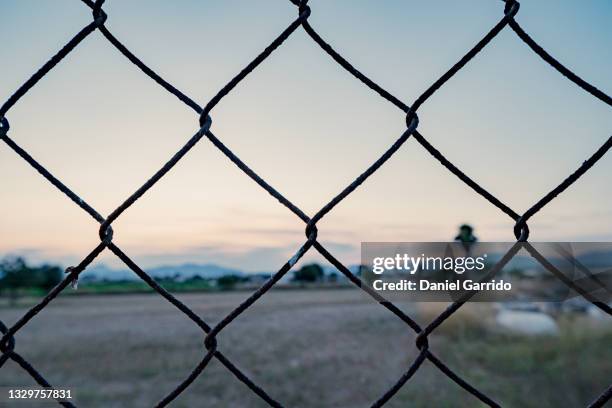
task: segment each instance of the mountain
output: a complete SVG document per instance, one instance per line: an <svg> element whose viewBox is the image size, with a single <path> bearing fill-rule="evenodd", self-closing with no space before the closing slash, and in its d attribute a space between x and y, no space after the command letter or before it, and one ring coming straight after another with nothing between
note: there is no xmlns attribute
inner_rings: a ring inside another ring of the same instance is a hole
<svg viewBox="0 0 612 408"><path fill-rule="evenodd" d="M243 276L246 273L235 269L224 267L214 264L197 264L188 263L176 266L161 266L150 269L146 271L152 276L161 278L164 277L180 276L182 278L187 279L195 276L199 276L203 278L217 278L222 276L231 275Z"/></svg>
<svg viewBox="0 0 612 408"><path fill-rule="evenodd" d="M214 264L199 264L187 263L180 265L167 265L143 269L147 274L155 278L179 277L181 279L188 279L197 276L204 278L214 279L226 275L230 275L245 276L244 272L235 269L224 267ZM113 269L103 264L98 264L90 268L87 268L81 275L82 279L99 280L135 280L139 279L135 273L128 269Z"/></svg>
<svg viewBox="0 0 612 408"><path fill-rule="evenodd" d="M112 269L103 264L99 264L88 268L80 274L80 280L87 280L89 279L94 280L109 280L113 281L126 280L136 280L137 276L130 270L122 270Z"/></svg>

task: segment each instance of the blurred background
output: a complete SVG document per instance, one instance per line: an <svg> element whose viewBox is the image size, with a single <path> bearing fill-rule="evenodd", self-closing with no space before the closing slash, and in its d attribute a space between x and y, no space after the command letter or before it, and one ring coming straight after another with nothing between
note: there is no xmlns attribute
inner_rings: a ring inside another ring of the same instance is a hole
<svg viewBox="0 0 612 408"><path fill-rule="evenodd" d="M420 132L459 168L520 214L571 173L610 136L612 117L608 107L567 80L535 55L510 29L506 30L419 109ZM308 214L313 215L386 150L405 129L404 114L346 73L300 29L212 110L213 132L257 173ZM303 223L240 171L207 140L202 140L175 168L113 224L116 244L211 324L219 320L288 260L305 240ZM9 111L10 137L103 215L109 214L172 156L199 127L196 114L145 76L98 33L93 33ZM220 347L270 393L288 406L367 406L396 381L416 355L414 335L400 320L345 282L312 250L286 279L285 288L267 295L220 335ZM203 353L202 336L189 320L147 289L115 256L105 251L84 274L77 290L69 290L17 334L17 348L55 384L73 386L86 406L151 406L186 376ZM432 336L432 348L461 375L506 406L584 406L606 388L612 377L610 322L582 304L553 315L539 311L538 332L501 324L496 305L470 305ZM409 105L502 18L503 4L498 1L451 2L312 0L310 24L356 67ZM298 15L290 1L106 1L107 28L148 65L202 106ZM514 221L467 187L411 139L394 157L319 223L319 240L357 274L362 241L452 241L460 224L472 224L480 241L512 241ZM0 320L12 324L99 242L96 223L3 144L0 148L1 197L0 248L3 281ZM611 4L606 1L524 1L516 18L526 31L558 60L606 93L612 91ZM0 100L4 100L91 19L91 9L76 0L46 2L1 0L0 31L5 59L0 78ZM584 177L530 220L531 241L612 241L609 179L612 161L606 156ZM390 406L478 406L478 402L428 363L391 402ZM258 406L258 400L215 361L175 405ZM397 301L401 308L425 325L445 306ZM25 385L33 382L10 361L0 371L0 385Z"/></svg>

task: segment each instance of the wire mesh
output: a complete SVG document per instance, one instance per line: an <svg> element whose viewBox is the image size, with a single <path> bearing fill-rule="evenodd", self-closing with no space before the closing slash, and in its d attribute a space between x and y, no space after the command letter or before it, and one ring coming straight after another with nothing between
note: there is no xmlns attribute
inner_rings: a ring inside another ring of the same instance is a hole
<svg viewBox="0 0 612 408"><path fill-rule="evenodd" d="M197 325L202 331L204 339L203 357L189 375L154 406L164 407L185 391L206 368L211 359L215 358L252 391L270 406L280 407L284 406L258 385L219 350L217 335L271 289L298 261L304 254L313 248L335 267L355 285L367 293L417 333L416 344L418 355L398 380L370 406L375 407L383 406L405 385L427 359L449 378L478 400L491 407L500 407L499 403L468 382L439 359L429 345L428 337L470 299L473 293L451 304L424 328L380 294L366 285L322 245L318 238L317 223L381 167L411 137L424 147L429 154L470 188L515 221L514 232L517 242L493 269L492 273L502 268L523 246L549 270L554 267L546 262L528 242L529 232L528 221L539 211L584 175L612 146L612 136L607 139L596 152L556 187L545 195L522 214L516 212L455 166L417 130L419 124L418 109L439 89L469 62L503 30L510 27L525 44L551 66L579 87L607 105L612 106L612 98L571 71L554 58L524 31L515 18L520 6L518 1L506 0L502 17L489 32L454 65L421 94L411 105L407 105L357 69L320 36L308 21L312 11L307 0L290 0L297 8L298 16L267 47L217 93L203 108L191 98L165 80L136 56L109 31L105 24L108 17L102 7L105 0L80 0L92 10L93 20L81 30L8 98L0 108L0 139L47 180L99 223L99 244L77 265L68 268L64 279L14 324L8 328L0 321L0 330L3 334L0 340L0 368L11 358L41 386L52 387L42 374L16 352L15 335L67 287L106 249L110 250L142 280ZM210 325L153 279L113 242L112 223L161 179L169 171L203 138L207 139L250 178L305 223L306 239L291 258L258 289L214 326ZM385 100L399 108L405 115L407 128L385 152L349 185L311 217L277 191L246 164L211 131L212 121L210 114L214 107L301 26L311 39L340 66ZM50 173L46 168L8 136L10 125L6 115L13 106L48 73L86 38L98 30L114 47L145 74L199 115L199 129L157 172L108 216L104 217L83 199ZM601 407L612 398L612 384L588 406ZM612 317L609 305L591 298L584 292L585 298ZM72 402L58 401L60 405L73 408Z"/></svg>

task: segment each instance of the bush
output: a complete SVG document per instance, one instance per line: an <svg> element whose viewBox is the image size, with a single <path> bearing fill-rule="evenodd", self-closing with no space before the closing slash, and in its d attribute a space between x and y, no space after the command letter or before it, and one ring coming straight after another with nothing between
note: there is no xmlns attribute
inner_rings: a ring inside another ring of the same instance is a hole
<svg viewBox="0 0 612 408"><path fill-rule="evenodd" d="M217 279L217 283L218 287L222 290L229 290L234 289L237 284L243 281L243 280L244 279L239 276L235 275L226 275L222 276Z"/></svg>
<svg viewBox="0 0 612 408"><path fill-rule="evenodd" d="M19 295L24 289L33 288L41 289L47 291L59 284L63 276L63 270L58 266L50 265L46 264L39 267L30 267L22 257L4 259L0 264L0 293L8 292L11 299L11 303L15 303Z"/></svg>
<svg viewBox="0 0 612 408"><path fill-rule="evenodd" d="M324 273L323 269L320 265L316 264L309 264L304 266L298 270L294 272L293 280L299 282L314 282L322 280Z"/></svg>

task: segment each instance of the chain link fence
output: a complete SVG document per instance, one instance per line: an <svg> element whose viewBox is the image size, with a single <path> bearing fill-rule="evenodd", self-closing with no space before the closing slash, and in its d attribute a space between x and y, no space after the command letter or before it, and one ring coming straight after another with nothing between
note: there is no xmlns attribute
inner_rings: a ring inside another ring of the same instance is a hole
<svg viewBox="0 0 612 408"><path fill-rule="evenodd" d="M318 241L317 223L383 165L410 137L424 147L429 154L474 191L515 221L514 232L517 242L492 270L491 274L501 269L521 248L525 248L548 269L555 273L553 266L546 262L528 243L529 231L528 220L586 173L612 146L612 136L574 172L522 214L516 212L455 166L418 131L419 119L417 112L419 107L480 52L504 29L511 29L529 48L570 81L607 105L612 106L612 98L565 67L532 39L514 19L521 5L516 0L506 0L502 17L488 33L454 65L410 105L403 102L358 70L317 33L308 20L312 12L307 0L289 0L296 6L298 17L203 107L163 78L139 59L109 31L105 24L108 16L102 8L104 0L80 0L92 10L93 20L81 30L20 87L0 108L0 137L3 142L35 169L46 179L100 224L99 233L100 243L77 265L66 269L66 278L9 328L0 321L0 331L4 334L0 340L0 368L10 359L28 373L42 387L53 387L42 374L16 351L15 335L67 287L76 282L80 274L107 248L122 261L142 280L197 325L203 331L203 358L186 378L154 406L161 407L168 405L189 387L202 373L214 357L238 379L270 406L279 407L284 406L250 378L222 353L216 339L219 333L272 288L298 261L308 251L314 249L333 265L354 284L374 298L415 332L418 355L396 382L372 404L373 408L383 406L405 385L427 359L431 363L468 393L488 406L499 407L493 396L486 395L459 375L438 358L429 346L428 337L470 299L472 293L451 304L429 324L423 327L389 301L366 285ZM214 107L301 26L311 39L341 67L385 100L400 109L405 116L407 128L385 153L313 216L309 216L264 180L216 137L211 130L212 120L210 114ZM265 283L215 325L209 324L155 281L113 242L113 222L161 179L169 171L203 138L207 139L250 178L305 223L306 240L289 260ZM13 106L65 57L87 37L98 30L110 43L144 73L199 115L199 129L170 160L108 216L104 217L82 198L66 186L33 157L9 137L10 125L6 115ZM612 384L588 406L601 407L612 398ZM609 305L591 298L587 293L581 293L596 306L612 317L612 311ZM57 401L61 406L74 407L71 402Z"/></svg>

